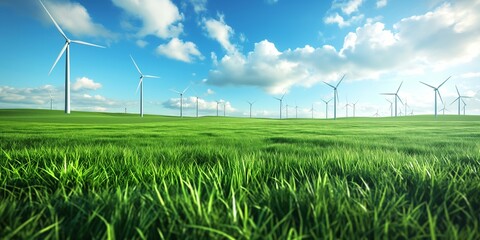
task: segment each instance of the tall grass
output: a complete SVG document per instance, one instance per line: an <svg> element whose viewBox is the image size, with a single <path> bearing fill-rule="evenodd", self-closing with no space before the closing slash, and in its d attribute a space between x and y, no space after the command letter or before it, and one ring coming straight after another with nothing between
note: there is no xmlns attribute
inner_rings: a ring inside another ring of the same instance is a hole
<svg viewBox="0 0 480 240"><path fill-rule="evenodd" d="M42 115L43 111L14 111L0 116L0 237L6 239L30 238L47 239L81 238L136 239L302 239L348 239L355 238L392 239L396 238L479 239L480 203L480 123L478 118L431 121L416 118L390 119L353 119L333 121L212 118L188 119L149 116L143 120L135 116L84 113L65 116L58 114Z"/></svg>

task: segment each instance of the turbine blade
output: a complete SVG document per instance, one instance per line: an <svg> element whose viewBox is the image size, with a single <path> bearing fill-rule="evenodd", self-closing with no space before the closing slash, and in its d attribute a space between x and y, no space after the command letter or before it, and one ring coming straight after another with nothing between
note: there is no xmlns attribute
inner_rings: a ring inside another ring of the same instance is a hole
<svg viewBox="0 0 480 240"><path fill-rule="evenodd" d="M456 98L450 105L451 105L461 98L460 96Z"/></svg>
<svg viewBox="0 0 480 240"><path fill-rule="evenodd" d="M91 46L101 48L106 48L106 47L99 45L94 44L82 41L76 40L71 40L71 42L72 42L83 45Z"/></svg>
<svg viewBox="0 0 480 240"><path fill-rule="evenodd" d="M131 59L135 66L137 70L140 74L140 76L141 74L143 79L143 75L140 70L138 66L132 56L130 54Z"/></svg>
<svg viewBox="0 0 480 240"><path fill-rule="evenodd" d="M396 92L397 95L403 83L403 81L402 81Z"/></svg>
<svg viewBox="0 0 480 240"><path fill-rule="evenodd" d="M49 72L49 76L50 74L58 62L60 58L63 54L68 46L69 43L67 41L64 46L56 59Z"/></svg>
<svg viewBox="0 0 480 240"><path fill-rule="evenodd" d="M182 94L183 94L190 88L190 84L188 87L183 90Z"/></svg>
<svg viewBox="0 0 480 240"><path fill-rule="evenodd" d="M419 82L434 89L436 89L436 88L428 84L421 81Z"/></svg>
<svg viewBox="0 0 480 240"><path fill-rule="evenodd" d="M54 19L43 3L43 2L39 0L40 3L49 16L50 18L53 22L57 29L65 39L65 40L69 40L68 38L60 27Z"/></svg>
<svg viewBox="0 0 480 240"><path fill-rule="evenodd" d="M395 96L399 99L397 100L400 100L401 104L404 105L403 101L401 99L398 95Z"/></svg>
<svg viewBox="0 0 480 240"><path fill-rule="evenodd" d="M137 93L143 80L143 76L139 78L141 79L140 80L136 90L136 94Z"/></svg>
<svg viewBox="0 0 480 240"><path fill-rule="evenodd" d="M444 103L440 93L438 90L437 88L437 91L440 98L442 104L444 105Z"/></svg>
<svg viewBox="0 0 480 240"><path fill-rule="evenodd" d="M380 93L380 95L396 95L396 93Z"/></svg>
<svg viewBox="0 0 480 240"><path fill-rule="evenodd" d="M152 75L143 75L144 78L160 78L160 77Z"/></svg>
<svg viewBox="0 0 480 240"><path fill-rule="evenodd" d="M273 97L276 99L280 101L281 101L281 99L276 97Z"/></svg>
<svg viewBox="0 0 480 240"><path fill-rule="evenodd" d="M343 80L345 76L345 74L344 74L341 79L337 84L335 88L337 88Z"/></svg>
<svg viewBox="0 0 480 240"><path fill-rule="evenodd" d="M178 94L182 94L182 93L174 89L171 89L169 90Z"/></svg>
<svg viewBox="0 0 480 240"><path fill-rule="evenodd" d="M333 88L333 89L337 88L332 85L324 81L324 83Z"/></svg>
<svg viewBox="0 0 480 240"><path fill-rule="evenodd" d="M450 75L443 83L442 81L442 85L441 83L437 88L439 88L452 77Z"/></svg>
<svg viewBox="0 0 480 240"><path fill-rule="evenodd" d="M461 96L459 92L458 87L455 85L457 93L459 97Z"/></svg>

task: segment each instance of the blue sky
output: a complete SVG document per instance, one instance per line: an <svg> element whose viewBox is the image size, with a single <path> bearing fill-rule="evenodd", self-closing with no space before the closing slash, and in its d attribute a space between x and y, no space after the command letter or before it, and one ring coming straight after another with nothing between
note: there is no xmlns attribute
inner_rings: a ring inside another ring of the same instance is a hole
<svg viewBox="0 0 480 240"><path fill-rule="evenodd" d="M429 0L421 1L365 0L304 1L276 0L217 1L211 0L118 0L99 1L43 0L46 6L69 38L106 46L105 49L73 44L70 51L71 57L72 110L123 112L126 106L128 113L139 113L138 74L128 55L133 55L143 74L160 75L161 79L144 79L145 114L179 115L179 96L169 89L182 90L190 85L185 95L184 108L185 116L195 116L195 96L200 97L200 115L216 115L216 101L225 101L227 116L248 116L249 108L247 101L257 101L253 106L253 115L259 117L278 117L278 102L275 98L286 92L284 103L289 105L289 117L294 116L294 105L298 106L298 117L311 117L310 109L314 106L314 118L325 118L325 104L320 101L333 97L333 91L323 81L334 84L345 74L345 79L339 87L340 102L337 107L339 118L346 115L345 103L356 103L356 116L390 115L389 104L380 92L394 92L403 80L399 95L406 104L408 113L433 114L434 91L418 81L437 86L448 77L453 76L440 90L449 115L457 113L457 105L451 103L457 96L456 85L462 95L472 97L465 100L467 114L480 114L480 46L480 0ZM53 108L60 110L64 108L64 77L65 61L63 56L50 75L47 74L65 42L38 1L5 0L0 3L0 108L50 108L50 92L53 99ZM329 104L329 116L333 113L333 104Z"/></svg>

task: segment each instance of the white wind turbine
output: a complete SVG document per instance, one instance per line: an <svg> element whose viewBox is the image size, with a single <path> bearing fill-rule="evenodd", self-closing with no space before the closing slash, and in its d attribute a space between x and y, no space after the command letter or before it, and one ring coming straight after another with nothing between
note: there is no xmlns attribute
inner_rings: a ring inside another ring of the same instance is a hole
<svg viewBox="0 0 480 240"><path fill-rule="evenodd" d="M282 118L282 102L285 95L285 93L284 93L281 98L273 97L278 100L279 100L280 106L280 112L279 115L281 120Z"/></svg>
<svg viewBox="0 0 480 240"><path fill-rule="evenodd" d="M313 103L311 108L310 111L312 114L312 120L314 118L314 114L315 108L314 110L314 105Z"/></svg>
<svg viewBox="0 0 480 240"><path fill-rule="evenodd" d="M217 118L219 115L219 111L218 107L221 102L222 104L222 100L216 101L217 105L216 104L216 108L217 116L216 114Z"/></svg>
<svg viewBox="0 0 480 240"><path fill-rule="evenodd" d="M49 76L56 65L63 53L65 53L66 64L65 65L65 113L70 115L70 55L69 51L71 43L75 43L83 45L92 46L101 48L105 48L105 47L82 41L78 40L73 40L69 39L54 19L43 3L43 2L39 0L40 3L50 18L53 22L57 29L64 38L65 40L65 44L61 51L50 70L49 72Z"/></svg>
<svg viewBox="0 0 480 240"><path fill-rule="evenodd" d="M52 92L53 91L49 90L50 104L50 110L53 110L53 99Z"/></svg>
<svg viewBox="0 0 480 240"><path fill-rule="evenodd" d="M250 115L249 115L251 119L252 115L252 106L255 102L254 100L253 102L247 101L248 104L249 102L250 108Z"/></svg>
<svg viewBox="0 0 480 240"><path fill-rule="evenodd" d="M460 104L462 100L465 103L463 99L464 98L472 98L468 96L463 96L460 94L457 86L455 86L457 91L458 97L450 104L452 104L456 101L458 101L458 115L461 115L461 108Z"/></svg>
<svg viewBox="0 0 480 240"><path fill-rule="evenodd" d="M286 117L288 120L288 106L289 106L287 102L286 107Z"/></svg>
<svg viewBox="0 0 480 240"><path fill-rule="evenodd" d="M402 100L401 99L398 95L398 93L403 83L403 81L402 81L397 90L395 93L381 93L381 95L394 95L395 97L395 117L397 117L397 99L403 104Z"/></svg>
<svg viewBox="0 0 480 240"><path fill-rule="evenodd" d="M358 99L356 102L352 104L353 108L353 117L355 117L356 113L356 104L358 103Z"/></svg>
<svg viewBox="0 0 480 240"><path fill-rule="evenodd" d="M295 118L298 118L298 106L295 100Z"/></svg>
<svg viewBox="0 0 480 240"><path fill-rule="evenodd" d="M336 103L338 99L339 101L337 89L340 84L341 83L345 76L344 74L343 76L339 82L338 82L336 86L334 86L326 82L324 82L324 83L333 88L334 92L334 97L333 95L334 103L334 119L336 119Z"/></svg>
<svg viewBox="0 0 480 240"><path fill-rule="evenodd" d="M130 54L130 57L135 67L140 75L139 80L140 78L137 88L136 93L140 88L140 116L143 117L143 79L146 78L159 78L161 77L150 75L144 75L140 70L138 66L132 56Z"/></svg>
<svg viewBox="0 0 480 240"><path fill-rule="evenodd" d="M439 96L442 103L443 103L443 100L440 94L439 89L443 84L451 78L451 76L449 77L437 87L435 87L421 81L419 82L427 86L432 88L434 90L435 96L435 117L437 117L437 95Z"/></svg>
<svg viewBox="0 0 480 240"><path fill-rule="evenodd" d="M331 99L327 101L326 101L322 99L322 100L326 105L326 114L325 118L328 119L328 106L329 102L333 99Z"/></svg>
<svg viewBox="0 0 480 240"><path fill-rule="evenodd" d="M224 110L224 118L226 115L226 101L223 102Z"/></svg>
<svg viewBox="0 0 480 240"><path fill-rule="evenodd" d="M189 86L186 88L181 92L174 89L171 89L171 91L176 93L180 95L180 117L183 117L183 97L184 93L188 90L190 86ZM198 101L198 97L197 100ZM198 104L198 102L196 103Z"/></svg>

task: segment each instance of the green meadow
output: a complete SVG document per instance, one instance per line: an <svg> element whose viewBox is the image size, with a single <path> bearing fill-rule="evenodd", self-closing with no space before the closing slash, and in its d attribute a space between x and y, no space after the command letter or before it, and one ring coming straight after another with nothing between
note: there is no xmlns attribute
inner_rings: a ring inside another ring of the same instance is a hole
<svg viewBox="0 0 480 240"><path fill-rule="evenodd" d="M332 120L310 119L254 119L219 117L185 118L146 115L142 120L138 115L74 112L68 116L59 111L35 110L0 110L0 239L285 239L480 239L480 116L441 116L436 120L431 116L417 116L393 118L356 118Z"/></svg>

